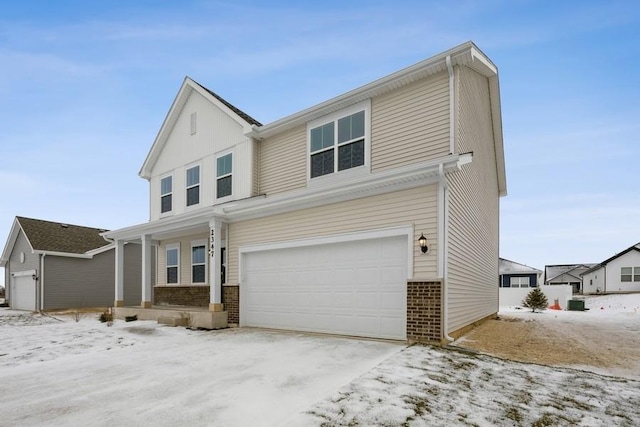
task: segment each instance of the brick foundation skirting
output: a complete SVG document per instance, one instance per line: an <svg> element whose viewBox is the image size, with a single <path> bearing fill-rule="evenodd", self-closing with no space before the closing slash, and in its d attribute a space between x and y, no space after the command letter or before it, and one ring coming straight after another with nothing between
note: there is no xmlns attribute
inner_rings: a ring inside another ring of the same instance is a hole
<svg viewBox="0 0 640 427"><path fill-rule="evenodd" d="M411 342L440 342L443 336L442 331L442 283L439 281L411 281L407 283L407 339Z"/></svg>
<svg viewBox="0 0 640 427"><path fill-rule="evenodd" d="M229 285L231 286L222 286L222 299L224 308L228 313L228 324L239 324L239 286Z"/></svg>
<svg viewBox="0 0 640 427"><path fill-rule="evenodd" d="M209 307L210 297L210 290L209 286L159 286L154 288L154 305L174 305L194 307Z"/></svg>

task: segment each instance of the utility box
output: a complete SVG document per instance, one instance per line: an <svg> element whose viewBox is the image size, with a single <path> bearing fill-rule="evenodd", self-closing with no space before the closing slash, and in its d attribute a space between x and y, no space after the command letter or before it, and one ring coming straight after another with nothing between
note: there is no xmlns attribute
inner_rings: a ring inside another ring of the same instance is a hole
<svg viewBox="0 0 640 427"><path fill-rule="evenodd" d="M585 301L583 300L573 299L568 301L568 310L571 311L585 311Z"/></svg>

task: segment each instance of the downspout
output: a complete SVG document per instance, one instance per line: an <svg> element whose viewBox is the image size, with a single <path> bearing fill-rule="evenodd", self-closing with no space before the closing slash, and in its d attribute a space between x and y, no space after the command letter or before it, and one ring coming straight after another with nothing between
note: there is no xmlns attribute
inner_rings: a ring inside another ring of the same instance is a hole
<svg viewBox="0 0 640 427"><path fill-rule="evenodd" d="M40 259L40 271L38 277L38 279L40 283L40 311L44 311L44 270L45 258L46 254L42 253Z"/></svg>
<svg viewBox="0 0 640 427"><path fill-rule="evenodd" d="M439 171L440 178L438 191L439 219L439 243L440 249L439 264L439 272L442 279L443 293L442 320L443 318L443 337L450 343L455 340L448 333L448 288L447 284L448 280L448 252L449 200L447 180L441 163ZM449 134L450 154L454 154L455 148L455 87L454 72L450 54L445 59L449 77Z"/></svg>

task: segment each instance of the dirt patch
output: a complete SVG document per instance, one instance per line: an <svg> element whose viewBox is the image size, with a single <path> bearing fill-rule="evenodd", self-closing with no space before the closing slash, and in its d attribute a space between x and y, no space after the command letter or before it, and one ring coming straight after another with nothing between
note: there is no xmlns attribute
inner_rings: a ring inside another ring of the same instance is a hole
<svg viewBox="0 0 640 427"><path fill-rule="evenodd" d="M525 319L518 317L501 316L497 319L489 320L475 328L455 342L455 346L471 349L510 360L554 366L567 366L585 368L598 372L635 378L640 377L640 329L631 329L622 325L598 322L585 322L573 323L569 320L556 318L551 312L541 314L533 313Z"/></svg>

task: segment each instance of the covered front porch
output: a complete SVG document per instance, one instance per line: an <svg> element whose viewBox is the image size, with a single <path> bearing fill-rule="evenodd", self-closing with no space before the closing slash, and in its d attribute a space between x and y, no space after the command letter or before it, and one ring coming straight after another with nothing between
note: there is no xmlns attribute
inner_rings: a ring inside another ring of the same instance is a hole
<svg viewBox="0 0 640 427"><path fill-rule="evenodd" d="M117 319L135 315L139 320L154 320L162 323L210 329L228 328L229 316L224 305L222 288L225 278L227 224L209 209L202 209L197 212L159 220L105 233L105 237L113 239L115 246L115 291L114 314ZM125 282L125 271L130 263L124 256L125 243L141 244L141 279L139 283ZM139 286L141 298L139 306L125 306L124 293L133 286Z"/></svg>

